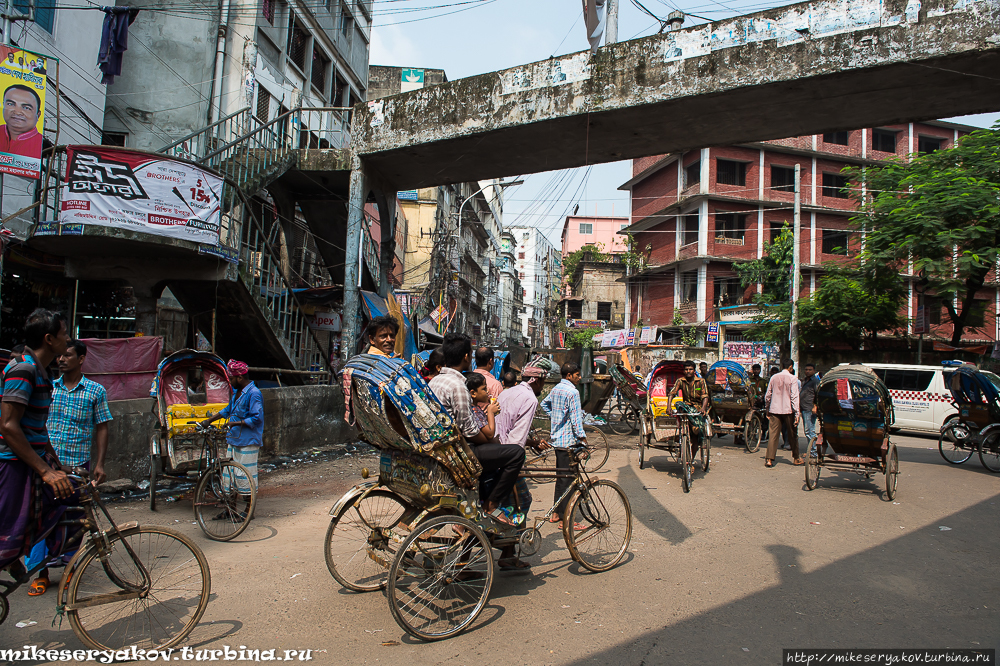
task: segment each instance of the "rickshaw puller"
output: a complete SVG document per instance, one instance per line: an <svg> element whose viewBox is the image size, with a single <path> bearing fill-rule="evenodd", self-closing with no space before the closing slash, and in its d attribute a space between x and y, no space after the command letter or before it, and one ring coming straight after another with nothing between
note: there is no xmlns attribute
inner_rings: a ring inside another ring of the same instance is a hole
<svg viewBox="0 0 1000 666"><path fill-rule="evenodd" d="M672 405L672 401L675 396L680 395L682 401L698 410L698 414L689 416L692 424L699 432L692 432L692 459L699 450L702 436L712 437L708 415L710 397L707 385L703 378L696 377L696 367L694 361L686 360L683 367L684 376L676 381L668 396L668 403Z"/></svg>

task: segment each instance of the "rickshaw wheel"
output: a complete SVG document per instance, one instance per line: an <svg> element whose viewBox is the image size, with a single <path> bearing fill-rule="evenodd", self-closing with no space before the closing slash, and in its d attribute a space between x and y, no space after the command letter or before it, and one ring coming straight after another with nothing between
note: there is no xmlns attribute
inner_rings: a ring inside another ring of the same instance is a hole
<svg viewBox="0 0 1000 666"><path fill-rule="evenodd" d="M979 457L983 466L990 471L995 473L1000 472L1000 433L994 432L985 437L979 446Z"/></svg>
<svg viewBox="0 0 1000 666"><path fill-rule="evenodd" d="M639 468L640 470L644 469L644 459L645 445L644 438L640 438L639 445Z"/></svg>
<svg viewBox="0 0 1000 666"><path fill-rule="evenodd" d="M709 470L711 459L711 438L703 436L701 445L699 449L701 466L703 474Z"/></svg>
<svg viewBox="0 0 1000 666"><path fill-rule="evenodd" d="M815 455L810 455L809 452L815 444L817 438L815 436L810 442L808 446L807 453L805 457L805 483L808 490L813 490L818 484L820 473L819 457Z"/></svg>
<svg viewBox="0 0 1000 666"><path fill-rule="evenodd" d="M886 497L888 501L892 501L895 497L896 493L898 474L898 452L895 444L890 444L885 463L885 481Z"/></svg>
<svg viewBox="0 0 1000 666"><path fill-rule="evenodd" d="M4 622L7 617L9 610L9 604L5 596L0 595L0 625Z"/></svg>
<svg viewBox="0 0 1000 666"><path fill-rule="evenodd" d="M325 538L324 551L327 567L334 578L347 589L359 592L374 591L385 587L388 570L395 555L390 532L398 527L410 509L396 494L386 491L378 490L370 493L362 499L353 501L347 505L332 519Z"/></svg>
<svg viewBox="0 0 1000 666"><path fill-rule="evenodd" d="M961 464L968 460L974 453L974 448L969 441L971 434L968 427L956 419L944 425L939 438L939 450L943 458L951 464Z"/></svg>
<svg viewBox="0 0 1000 666"><path fill-rule="evenodd" d="M608 425L612 432L619 435L628 435L632 433L636 427L637 421L629 404L625 403L623 404L616 404L608 409L608 415L607 419Z"/></svg>
<svg viewBox="0 0 1000 666"><path fill-rule="evenodd" d="M631 507L625 492L614 482L602 479L589 484L581 491L576 492L570 500L563 522L563 535L572 557L590 572L605 572L617 565L625 555L631 538Z"/></svg>
<svg viewBox="0 0 1000 666"><path fill-rule="evenodd" d="M159 456L155 455L150 455L149 501L151 511L156 511L156 495L157 473L157 469L159 462Z"/></svg>
<svg viewBox="0 0 1000 666"><path fill-rule="evenodd" d="M469 520L456 516L440 516L426 521L417 526L402 544L389 569L387 594L391 613L397 624L409 634L421 640L430 641L445 639L460 633L476 619L486 604L493 580L494 564L491 544L480 528Z"/></svg>
<svg viewBox="0 0 1000 666"><path fill-rule="evenodd" d="M253 486L252 475L246 467L233 461L223 461L217 469L204 473L196 487L194 499L194 509L196 520L207 537L219 541L229 541L242 533L248 526L253 514L256 502L256 490ZM239 479L245 479L249 487L249 500L245 494L239 492Z"/></svg>
<svg viewBox="0 0 1000 666"><path fill-rule="evenodd" d="M748 453L754 453L759 449L763 435L763 429L761 417L754 411L746 421L743 435L745 448Z"/></svg>
<svg viewBox="0 0 1000 666"><path fill-rule="evenodd" d="M685 493L690 492L691 486L693 482L691 468L692 459L691 444L691 438L689 426L686 422L680 429L679 444L679 457L682 468L681 476L682 482L682 488Z"/></svg>

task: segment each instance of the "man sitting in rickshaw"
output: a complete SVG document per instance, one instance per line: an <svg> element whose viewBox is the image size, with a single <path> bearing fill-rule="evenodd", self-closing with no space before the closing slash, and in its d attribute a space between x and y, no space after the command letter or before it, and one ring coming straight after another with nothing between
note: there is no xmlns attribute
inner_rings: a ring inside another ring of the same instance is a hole
<svg viewBox="0 0 1000 666"><path fill-rule="evenodd" d="M395 318L389 315L384 315L372 319L367 328L367 334L370 346L366 353L390 357L395 356L396 337L399 331L399 323Z"/></svg>
<svg viewBox="0 0 1000 666"><path fill-rule="evenodd" d="M683 365L684 376L676 381L668 396L668 402L673 413L673 400L676 395L684 402L699 412L690 416L692 441L692 460L699 449L702 435L711 437L710 425L706 417L710 404L710 396L707 384L703 378L696 377L696 367L694 361L686 360Z"/></svg>

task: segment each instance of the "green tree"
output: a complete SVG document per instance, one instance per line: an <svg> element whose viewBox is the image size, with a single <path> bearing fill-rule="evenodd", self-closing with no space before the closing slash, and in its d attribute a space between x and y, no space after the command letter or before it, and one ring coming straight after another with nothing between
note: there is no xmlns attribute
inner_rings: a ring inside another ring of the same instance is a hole
<svg viewBox="0 0 1000 666"><path fill-rule="evenodd" d="M567 332L567 340L569 347L574 348L578 347L583 348L593 348L595 343L593 339L595 335L602 332L603 329L595 327L581 329L572 329Z"/></svg>
<svg viewBox="0 0 1000 666"><path fill-rule="evenodd" d="M861 265L876 264L904 273L910 260L913 272L919 277L918 287L940 298L954 327L951 344L958 344L965 330L974 329L969 320L981 310L975 298L1000 255L1000 127L999 123L987 130L978 130L962 138L954 148L916 157L909 161L898 160L882 167L857 168L850 172L852 182L865 184L865 188L853 187L852 192L860 207L853 224L865 232L865 247L858 258Z"/></svg>
<svg viewBox="0 0 1000 666"><path fill-rule="evenodd" d="M789 300L791 292L791 276L793 241L793 232L786 221L779 235L771 243L765 243L762 257L751 261L734 263L733 267L740 279L743 289L761 283L762 291L754 295L752 302L760 307L760 313L753 318L754 324L747 330L747 334L756 340L775 343L787 348L789 336L789 324L791 317L791 305Z"/></svg>
<svg viewBox="0 0 1000 666"><path fill-rule="evenodd" d="M850 344L853 349L860 349L862 341L871 346L880 331L897 329L905 326L905 319L900 313L906 289L897 272L886 265L866 264L867 270L854 270L842 268L829 268L814 294L798 301L799 338L802 343L822 344L836 341Z"/></svg>
<svg viewBox="0 0 1000 666"><path fill-rule="evenodd" d="M571 283L578 266L582 261L601 262L611 261L609 255L604 252L604 246L600 243L586 245L568 255L563 261L563 266L562 277L564 283Z"/></svg>

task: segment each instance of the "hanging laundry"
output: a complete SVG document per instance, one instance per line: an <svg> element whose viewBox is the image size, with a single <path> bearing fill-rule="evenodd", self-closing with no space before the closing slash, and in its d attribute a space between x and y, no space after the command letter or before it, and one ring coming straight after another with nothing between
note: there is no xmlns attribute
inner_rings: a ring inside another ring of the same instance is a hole
<svg viewBox="0 0 1000 666"><path fill-rule="evenodd" d="M127 50L128 34L128 28L135 20L140 9L125 7L102 7L105 14L98 60L99 67L104 74L102 84L109 85L114 82L114 77L121 74L123 54Z"/></svg>

